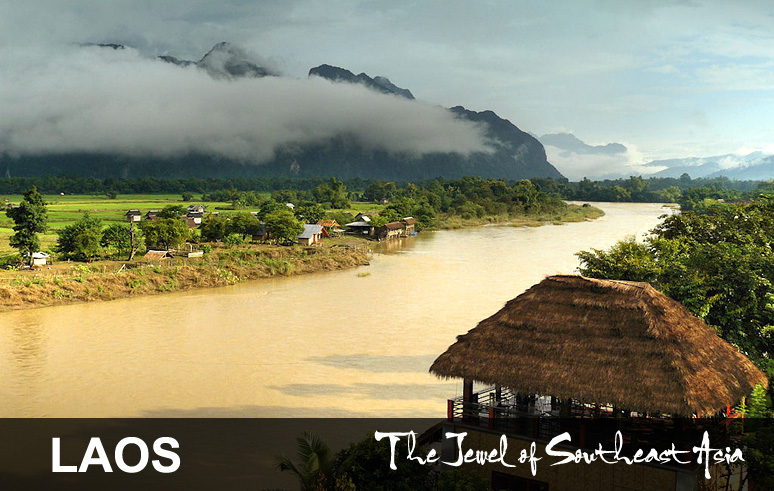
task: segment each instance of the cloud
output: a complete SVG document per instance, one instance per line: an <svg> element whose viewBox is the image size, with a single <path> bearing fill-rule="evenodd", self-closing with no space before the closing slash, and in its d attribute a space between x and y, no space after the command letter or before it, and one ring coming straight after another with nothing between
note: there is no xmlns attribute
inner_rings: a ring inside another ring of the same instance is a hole
<svg viewBox="0 0 774 491"><path fill-rule="evenodd" d="M144 56L134 49L117 50L70 45L56 50L31 48L0 51L0 63L4 67L0 87L0 152L11 154L74 152L118 152L123 154L165 156L197 152L253 162L268 161L279 146L322 142L339 135L347 136L366 148L409 153L487 151L481 127L457 119L443 108L374 92L361 86L331 83L319 78L303 79L268 77L260 79L216 80L194 67L183 68Z"/></svg>
<svg viewBox="0 0 774 491"><path fill-rule="evenodd" d="M643 155L631 143L625 143L627 151L616 154L594 153L577 153L553 146L547 145L545 147L548 160L563 174L571 180L577 181L585 177L592 179L599 179L625 177L632 175L640 175L652 173L660 169L648 168L643 165Z"/></svg>

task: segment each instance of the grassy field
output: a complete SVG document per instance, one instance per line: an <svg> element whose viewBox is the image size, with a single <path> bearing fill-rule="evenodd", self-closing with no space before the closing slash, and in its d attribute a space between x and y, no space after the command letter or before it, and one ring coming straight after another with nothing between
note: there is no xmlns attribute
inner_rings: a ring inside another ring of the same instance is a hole
<svg viewBox="0 0 774 491"><path fill-rule="evenodd" d="M213 243L214 250L202 258L193 260L179 259L173 264L148 265L139 257L132 262L104 260L87 264L57 261L43 269L20 271L0 271L0 310L35 307L77 301L105 300L143 294L152 294L201 287L221 286L251 279L354 267L368 263L366 251L370 248L350 235L337 239L326 240L324 247L282 247L266 245L247 244L233 248ZM138 209L144 214L150 210L159 210L168 205L202 204L210 211L236 212L230 203L193 201L182 202L180 195L125 195L112 200L104 196L82 195L45 195L49 219L49 230L41 236L42 250L50 252L56 242L57 231L77 221L87 212L103 220L103 224L124 223L124 215L128 209ZM487 217L466 220L456 216L438 216L438 228L460 228L492 224L528 226L592 219L604 214L596 208L572 205L566 209L522 218L505 216ZM3 212L0 216L0 256L13 253L8 241L13 223ZM349 209L336 211L350 212L381 211L385 205L369 203L353 203ZM18 203L22 196L8 196L9 203Z"/></svg>
<svg viewBox="0 0 774 491"><path fill-rule="evenodd" d="M139 194L135 195L120 195L114 200L102 195L46 195L45 199L48 204L48 231L40 235L42 251L51 251L56 243L57 231L79 220L87 212L103 220L103 225L107 226L113 223L124 223L124 213L130 209L138 209L144 214L150 210L159 210L168 205L179 205L202 204L210 211L230 211L232 204L228 202L216 202L200 201L182 202L180 194ZM455 216L438 216L437 228L448 229L464 228L496 223L517 226L537 226L545 224L578 221L596 218L604 214L599 209L591 207L583 208L577 205L572 205L562 213L548 213L527 217L522 219L504 216L490 216L473 219L465 219ZM12 233L13 222L4 213L0 213L0 257L15 252L9 245L9 238ZM377 212L383 209L384 205L367 202L353 202L349 208L335 211L348 212L354 215L360 212ZM8 199L10 203L19 203L22 198L19 194L1 197ZM263 193L267 198L269 193ZM247 211L254 211L248 207Z"/></svg>
<svg viewBox="0 0 774 491"><path fill-rule="evenodd" d="M327 240L325 245L309 247L300 246L244 245L235 248L219 245L201 258L176 258L173 264L169 259L149 264L141 261L100 261L92 263L77 263L57 262L53 266L31 271L0 271L0 311L38 307L74 302L103 301L131 296L155 294L199 288L231 285L247 280L346 269L368 264L367 249L353 245L341 247L353 239Z"/></svg>
<svg viewBox="0 0 774 491"><path fill-rule="evenodd" d="M45 199L48 204L48 231L40 235L42 250L50 250L56 242L57 235L56 231L77 221L87 212L96 217L102 219L105 226L115 223L124 223L124 213L130 209L139 209L143 214L150 210L159 210L168 205L180 205L203 204L209 212L221 209L225 210L231 208L231 203L198 201L182 202L180 194L143 195L121 195L114 199L110 199L105 196L83 195L46 195ZM8 246L8 240L12 232L13 221L7 217L4 213L0 213L0 255L8 254L16 251ZM10 203L19 203L22 198L19 194L2 197L8 199Z"/></svg>

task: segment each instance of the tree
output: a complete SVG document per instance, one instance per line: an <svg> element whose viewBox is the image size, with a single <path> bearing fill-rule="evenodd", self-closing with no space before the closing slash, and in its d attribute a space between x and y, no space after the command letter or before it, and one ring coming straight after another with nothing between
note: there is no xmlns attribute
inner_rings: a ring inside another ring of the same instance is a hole
<svg viewBox="0 0 774 491"><path fill-rule="evenodd" d="M222 240L227 234L228 225L228 220L224 217L220 215L214 215L210 214L202 223L199 228L202 240L213 242L212 241Z"/></svg>
<svg viewBox="0 0 774 491"><path fill-rule="evenodd" d="M346 185L335 177L330 179L329 184L322 184L315 189L314 194L318 202L323 203L330 202L332 208L347 208L349 204L346 193Z"/></svg>
<svg viewBox="0 0 774 491"><path fill-rule="evenodd" d="M15 224L13 228L14 233L10 238L10 246L18 249L22 257L29 256L31 264L31 254L40 250L40 244L37 234L45 231L47 223L47 215L46 204L41 194L37 192L36 186L33 186L23 194L23 198L19 206L7 209L6 212L7 216L13 220Z"/></svg>
<svg viewBox="0 0 774 491"><path fill-rule="evenodd" d="M297 235L301 233L304 229L303 227L290 210L286 208L285 210L279 210L273 211L265 216L266 229L270 237L276 240L280 244L291 244L295 242Z"/></svg>
<svg viewBox="0 0 774 491"><path fill-rule="evenodd" d="M276 468L282 472L288 471L295 475L298 479L301 491L323 490L331 488L331 484L335 482L335 464L334 455L329 446L316 434L309 432L304 432L303 436L297 438L297 453L299 461L297 465L284 455L277 456L275 460Z"/></svg>
<svg viewBox="0 0 774 491"><path fill-rule="evenodd" d="M160 218L156 220L146 220L141 223L140 227L145 237L146 243L148 248L167 250L178 247L186 242L190 237L190 230L186 221L176 218Z"/></svg>
<svg viewBox="0 0 774 491"><path fill-rule="evenodd" d="M132 244L131 232L128 226L115 223L103 230L102 237L100 244L106 248L113 248L120 253L131 250Z"/></svg>
<svg viewBox="0 0 774 491"><path fill-rule="evenodd" d="M89 213L85 213L80 220L73 224L65 227L57 232L58 234L57 244L54 249L63 256L63 258L81 261L89 261L98 256L101 252L101 242L103 237L102 230L102 222L99 218L91 217Z"/></svg>
<svg viewBox="0 0 774 491"><path fill-rule="evenodd" d="M594 250L578 253L581 263L580 272L586 276L648 282L713 327L723 339L736 346L771 377L774 373L774 255L770 244L774 243L774 200L764 197L751 204L731 205L719 204L701 213L685 212L667 217L652 231L645 243L639 244L631 240L620 242L607 251Z"/></svg>
<svg viewBox="0 0 774 491"><path fill-rule="evenodd" d="M372 434L337 453L335 470L339 476L346 476L348 482L360 491L382 491L387 490L410 491L483 491L490 489L489 482L474 472L467 472L460 469L438 472L431 466L406 459L406 445L396 445L395 453L396 470L391 470L385 463L390 461L392 451L386 438L377 442ZM418 450L417 454L423 454L424 450Z"/></svg>
<svg viewBox="0 0 774 491"><path fill-rule="evenodd" d="M322 220L326 217L326 213L324 208L318 204L312 204L310 205L300 206L295 209L297 217L303 217L304 223L310 223L314 224Z"/></svg>
<svg viewBox="0 0 774 491"><path fill-rule="evenodd" d="M232 216L228 223L227 232L229 234L235 234L240 235L243 241L247 238L247 236L256 233L261 227L260 220L250 213L239 213Z"/></svg>
<svg viewBox="0 0 774 491"><path fill-rule="evenodd" d="M259 216L265 219L266 216L271 213L278 210L289 210L286 204L270 200L267 200L260 205L260 209Z"/></svg>
<svg viewBox="0 0 774 491"><path fill-rule="evenodd" d="M167 205L156 215L160 218L176 218L184 215L187 213L187 209L182 205Z"/></svg>

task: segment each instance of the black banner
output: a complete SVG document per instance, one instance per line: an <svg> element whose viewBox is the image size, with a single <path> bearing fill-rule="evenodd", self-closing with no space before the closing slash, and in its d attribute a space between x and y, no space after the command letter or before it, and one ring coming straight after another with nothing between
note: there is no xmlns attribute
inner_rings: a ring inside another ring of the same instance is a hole
<svg viewBox="0 0 774 491"><path fill-rule="evenodd" d="M398 479L410 489L444 489L442 471L452 473L452 479L459 479L459 472L475 471L491 490L493 485L508 489L576 489L562 477L568 473L591 481L582 485L589 489L606 489L630 479L653 479L653 488L639 482L636 489L661 489L664 482L674 482L672 489L709 479L706 472L742 482L747 471L742 449L743 435L771 433L771 420L737 421L696 420L650 421L646 419L598 420L522 418L516 425L496 426L483 420L454 421L422 419L0 419L0 490L178 489L300 489L299 475L278 469L280 453L302 468L297 439L306 433L316 435L330 448L333 461L337 452L359 442L367 442L359 452L350 452L349 473L343 477L353 482L368 475L387 484ZM337 475L325 476L322 489L335 489Z"/></svg>

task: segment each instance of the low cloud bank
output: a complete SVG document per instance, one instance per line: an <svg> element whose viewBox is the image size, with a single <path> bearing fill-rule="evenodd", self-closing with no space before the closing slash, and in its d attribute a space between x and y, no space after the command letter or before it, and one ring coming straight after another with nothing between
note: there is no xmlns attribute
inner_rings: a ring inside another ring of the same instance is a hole
<svg viewBox="0 0 774 491"><path fill-rule="evenodd" d="M643 156L632 144L626 144L626 151L614 154L604 153L577 153L568 151L564 149L549 145L544 145L548 160L561 172L571 180L576 181L586 177L593 180L610 178L612 179L634 175L644 175L656 172L661 168L646 167L643 163Z"/></svg>
<svg viewBox="0 0 774 491"><path fill-rule="evenodd" d="M258 163L271 160L277 147L320 143L337 136L347 136L367 149L420 154L432 152L456 152L466 154L476 151L489 151L482 127L459 119L443 108L378 93L357 85L335 84L317 77L306 79L271 77L256 79L216 80L195 66L181 67L143 56L134 49L115 50L97 47L67 46L55 52L10 50L0 51L0 63L3 67L0 90L0 152L8 155L75 152L98 152L167 157L195 152Z"/></svg>

